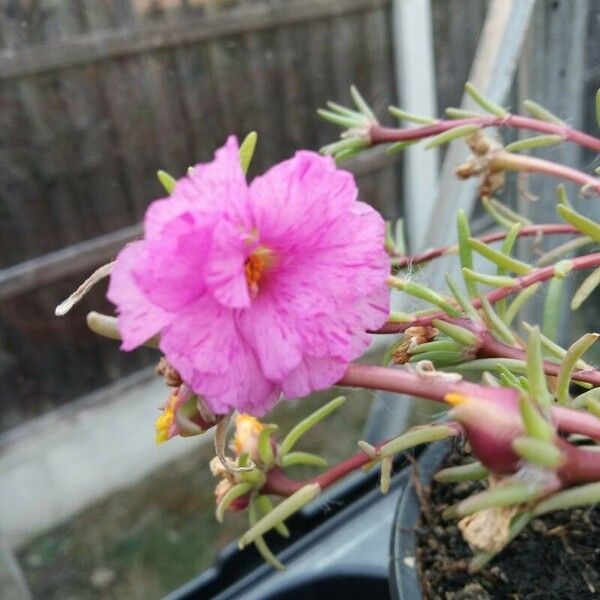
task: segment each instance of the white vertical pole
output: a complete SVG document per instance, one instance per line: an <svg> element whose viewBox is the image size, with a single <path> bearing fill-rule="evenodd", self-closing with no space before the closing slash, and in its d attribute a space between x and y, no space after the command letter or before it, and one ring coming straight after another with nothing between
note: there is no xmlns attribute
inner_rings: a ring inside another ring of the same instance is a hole
<svg viewBox="0 0 600 600"><path fill-rule="evenodd" d="M396 88L400 106L404 110L435 118L437 114L436 89L430 0L392 0L392 27L394 48ZM427 151L421 145L408 148L404 151L404 181L403 190L405 223L410 251L415 252L423 249L426 228L430 220L437 191L437 182L439 174L439 157L437 149ZM408 122L402 126L411 126Z"/></svg>

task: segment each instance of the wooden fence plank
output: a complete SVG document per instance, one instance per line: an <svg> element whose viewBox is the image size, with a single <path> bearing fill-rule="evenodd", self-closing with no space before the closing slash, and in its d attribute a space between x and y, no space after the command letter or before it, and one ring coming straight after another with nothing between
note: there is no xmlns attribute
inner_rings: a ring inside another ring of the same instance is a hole
<svg viewBox="0 0 600 600"><path fill-rule="evenodd" d="M390 0L307 0L276 7L264 5L229 13L215 15L209 18L192 18L188 21L174 24L163 24L146 28L134 33L129 30L90 34L58 44L26 47L17 53L12 48L0 51L0 78L17 77L53 70L69 68L78 65L155 50L166 47L185 45L236 34L283 26L299 22L345 15L370 9L386 4Z"/></svg>

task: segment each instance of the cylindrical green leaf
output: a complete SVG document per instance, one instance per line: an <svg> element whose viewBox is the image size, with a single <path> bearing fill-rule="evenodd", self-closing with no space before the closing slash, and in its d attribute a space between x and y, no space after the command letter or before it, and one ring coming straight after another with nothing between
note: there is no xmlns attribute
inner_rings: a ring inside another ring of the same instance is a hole
<svg viewBox="0 0 600 600"><path fill-rule="evenodd" d="M271 551L262 536L258 536L254 541L255 547L259 553L267 563L277 570L285 570L285 566L281 563ZM257 516L257 512L254 500L251 500L248 511L250 525L253 526L256 524L258 518Z"/></svg>
<svg viewBox="0 0 600 600"><path fill-rule="evenodd" d="M527 372L530 397L544 409L548 409L552 403L552 399L547 389L546 378L544 370L540 336L538 327L534 327L529 335L527 347Z"/></svg>
<svg viewBox="0 0 600 600"><path fill-rule="evenodd" d="M556 493L538 503L533 512L534 516L539 516L543 514L557 510L562 510L582 506L592 505L600 502L600 481L588 484L574 487Z"/></svg>
<svg viewBox="0 0 600 600"><path fill-rule="evenodd" d="M327 105L330 110L349 117L357 119L361 119L362 117L361 113L334 102L328 100Z"/></svg>
<svg viewBox="0 0 600 600"><path fill-rule="evenodd" d="M448 273L447 272L445 278L448 286L452 294L467 316L471 321L476 322L481 321L480 316L467 297ZM476 285L474 288L475 296L477 295Z"/></svg>
<svg viewBox="0 0 600 600"><path fill-rule="evenodd" d="M470 497L449 508L444 513L445 518L462 517L487 508L517 505L529 502L539 497L543 490L543 486L530 483L516 482L509 482L500 484Z"/></svg>
<svg viewBox="0 0 600 600"><path fill-rule="evenodd" d="M168 194L171 195L175 188L176 184L176 180L170 174L163 170L157 170L157 176L159 181L162 185Z"/></svg>
<svg viewBox="0 0 600 600"><path fill-rule="evenodd" d="M437 329L451 338L460 344L470 347L476 346L478 344L479 340L478 336L471 331L465 328L442 320L436 319L432 321L432 325Z"/></svg>
<svg viewBox="0 0 600 600"><path fill-rule="evenodd" d="M246 175L251 162L253 157L257 141L257 131L250 131L246 136L242 142L239 149L240 162L241 164L242 170Z"/></svg>
<svg viewBox="0 0 600 600"><path fill-rule="evenodd" d="M393 461L391 457L384 457L381 462L380 479L380 492L383 494L387 494L390 488L391 482L391 472L393 464Z"/></svg>
<svg viewBox="0 0 600 600"><path fill-rule="evenodd" d="M471 82L467 82L464 87L466 93L482 108L486 111L498 117L505 117L508 113L505 109L484 96Z"/></svg>
<svg viewBox="0 0 600 600"><path fill-rule="evenodd" d="M560 204L557 207L557 211L562 218L577 228L580 232L589 237L596 242L600 241L600 225L594 221L583 216L583 215L564 205Z"/></svg>
<svg viewBox="0 0 600 600"><path fill-rule="evenodd" d="M484 479L488 476L489 472L480 462L476 461L471 463L454 467L445 468L435 473L433 477L436 482L449 483Z"/></svg>
<svg viewBox="0 0 600 600"><path fill-rule="evenodd" d="M565 358L567 351L557 344L542 334L540 334L540 339L543 347L554 357L561 360ZM587 369L592 368L586 362L580 359L575 365L577 369ZM525 322L521 322L523 327L529 334L533 330L532 326Z"/></svg>
<svg viewBox="0 0 600 600"><path fill-rule="evenodd" d="M450 142L459 138L468 136L473 134L479 130L481 126L468 124L453 128L437 135L429 139L428 143L424 146L427 150Z"/></svg>
<svg viewBox="0 0 600 600"><path fill-rule="evenodd" d="M473 264L472 251L471 247L468 243L468 239L470 238L470 228L466 214L463 209L459 209L457 213L457 227L459 254L460 263L462 268L473 269ZM475 281L464 278L465 284L468 295L472 299L479 295Z"/></svg>
<svg viewBox="0 0 600 600"><path fill-rule="evenodd" d="M450 316L458 319L462 315L456 308L451 305L439 294L418 283L401 279L396 277L390 277L388 280L388 286L401 290L413 296L426 301L440 308Z"/></svg>
<svg viewBox="0 0 600 600"><path fill-rule="evenodd" d="M402 141L394 143L387 147L385 151L385 155L391 156L419 142L421 140L408 140L406 141Z"/></svg>
<svg viewBox="0 0 600 600"><path fill-rule="evenodd" d="M374 114L368 104L364 99L355 85L351 85L350 90L352 98L356 106L360 112L370 121L376 123L377 120Z"/></svg>
<svg viewBox="0 0 600 600"><path fill-rule="evenodd" d="M326 404L300 422L290 431L282 442L279 448L279 456L282 458L289 453L300 438L313 427L322 420L343 405L346 401L346 397L339 396Z"/></svg>
<svg viewBox="0 0 600 600"><path fill-rule="evenodd" d="M539 257L537 264L540 267L547 266L554 263L561 257L587 245L594 243L592 239L587 236L581 236L568 241L553 248Z"/></svg>
<svg viewBox="0 0 600 600"><path fill-rule="evenodd" d="M429 352L447 352L460 353L464 348L464 346L451 340L438 340L440 341L426 342L415 347L409 352L413 355L417 355Z"/></svg>
<svg viewBox="0 0 600 600"><path fill-rule="evenodd" d="M562 452L552 443L531 437L521 436L512 441L512 447L513 451L524 459L531 463L546 469L556 469L564 461Z"/></svg>
<svg viewBox="0 0 600 600"><path fill-rule="evenodd" d="M467 268L463 268L462 270L465 277L468 280L479 282L492 287L513 287L519 284L518 279L504 276L489 275L473 271Z"/></svg>
<svg viewBox="0 0 600 600"><path fill-rule="evenodd" d="M473 111L466 110L454 107L449 107L445 109L445 113L449 118L454 119L477 118L484 116L480 113Z"/></svg>
<svg viewBox="0 0 600 600"><path fill-rule="evenodd" d="M241 482L229 489L217 506L215 515L218 522L223 523L224 513L234 500L250 492L254 487L252 483L246 482Z"/></svg>
<svg viewBox="0 0 600 600"><path fill-rule="evenodd" d="M589 396L586 400L585 404L589 412L600 419L600 399L597 397L593 397Z"/></svg>
<svg viewBox="0 0 600 600"><path fill-rule="evenodd" d="M571 301L571 310L577 310L581 305L587 299L600 283L600 266L587 276L575 293Z"/></svg>
<svg viewBox="0 0 600 600"><path fill-rule="evenodd" d="M268 495L258 495L254 500L258 508L263 516L268 514L274 509L274 505L270 499ZM289 538L290 532L285 523L281 522L274 525L274 529L284 538ZM250 523L253 525L256 523Z"/></svg>
<svg viewBox="0 0 600 600"><path fill-rule="evenodd" d="M526 432L531 437L545 442L549 442L554 439L555 435L554 427L551 424L541 413L533 402L527 397L521 396L519 400L519 407Z"/></svg>
<svg viewBox="0 0 600 600"><path fill-rule="evenodd" d="M536 102L532 100L524 100L524 107L529 114L538 119L541 120L557 124L558 125L564 125L564 121L563 121L547 109Z"/></svg>
<svg viewBox="0 0 600 600"><path fill-rule="evenodd" d="M410 430L404 434L388 442L381 447L378 454L383 457L393 455L421 444L449 438L457 435L457 429L444 425L431 425L429 426L423 426Z"/></svg>
<svg viewBox="0 0 600 600"><path fill-rule="evenodd" d="M462 352L442 351L431 351L429 352L425 352L421 354L416 354L409 359L409 363L415 363L423 361L429 361L439 368L457 364L464 360L464 356Z"/></svg>
<svg viewBox="0 0 600 600"><path fill-rule="evenodd" d="M523 225L533 225L532 221L523 215L511 209L504 204L492 198L482 198L482 203L486 209L499 223L504 225L506 228L510 228L514 223L519 222Z"/></svg>
<svg viewBox="0 0 600 600"><path fill-rule="evenodd" d="M398 107L394 106L389 106L388 109L391 114L400 120L405 121L412 122L423 125L428 125L436 122L436 119L431 118L416 114L405 111Z"/></svg>
<svg viewBox="0 0 600 600"><path fill-rule="evenodd" d="M540 283L536 283L519 292L514 299L509 305L504 316L504 321L507 326L510 326L515 317L527 301L535 295L539 289L541 285Z"/></svg>
<svg viewBox="0 0 600 600"><path fill-rule="evenodd" d="M518 152L524 150L541 147L544 147L558 144L565 140L559 135L540 135L527 138L508 144L505 148L506 151L511 152Z"/></svg>
<svg viewBox="0 0 600 600"><path fill-rule="evenodd" d="M559 277L553 277L548 283L543 309L542 328L542 332L548 339L553 340L557 339L558 328L560 321L560 315L564 286L564 279Z"/></svg>
<svg viewBox="0 0 600 600"><path fill-rule="evenodd" d="M468 242L471 248L498 266L508 271L511 271L520 275L524 275L528 273L532 270L531 266L494 249L477 239L473 238L469 238Z"/></svg>
<svg viewBox="0 0 600 600"><path fill-rule="evenodd" d="M570 406L575 409L581 408L586 406L587 402L590 398L596 400L600 401L600 388L593 388L577 396L572 402Z"/></svg>
<svg viewBox="0 0 600 600"><path fill-rule="evenodd" d="M258 443L258 450L262 463L268 468L274 464L274 455L271 440L271 434L277 430L278 426L274 424L266 425L259 434Z"/></svg>
<svg viewBox="0 0 600 600"><path fill-rule="evenodd" d="M524 360L499 358L482 358L469 361L453 366L452 371L461 373L464 372L472 372L495 371L502 365L512 372L525 373L526 371L526 363Z"/></svg>
<svg viewBox="0 0 600 600"><path fill-rule="evenodd" d="M560 367L556 385L557 389L557 399L560 404L565 405L569 404L569 386L571 382L571 377L576 363L591 346L593 345L600 335L596 333L586 333L570 346L565 357L562 362Z"/></svg>
<svg viewBox="0 0 600 600"><path fill-rule="evenodd" d="M492 306L486 296L481 296L480 299L483 311L490 330L508 344L512 345L516 345L517 341L514 335L510 329L495 312Z"/></svg>
<svg viewBox="0 0 600 600"><path fill-rule="evenodd" d="M304 452L290 452L283 457L282 462L282 466L285 468L296 465L306 465L318 467L326 467L328 463L327 460L315 454Z"/></svg>
<svg viewBox="0 0 600 600"><path fill-rule="evenodd" d="M356 127L362 124L362 122L360 119L354 118L347 116L342 115L335 112L324 109L317 109L317 112L320 117L336 125L349 129Z"/></svg>
<svg viewBox="0 0 600 600"><path fill-rule="evenodd" d="M298 511L320 494L321 489L318 484L308 484L298 490L279 504L270 512L262 518L245 533L241 537L238 543L238 547L242 549L258 537L263 535L277 524L285 520Z"/></svg>

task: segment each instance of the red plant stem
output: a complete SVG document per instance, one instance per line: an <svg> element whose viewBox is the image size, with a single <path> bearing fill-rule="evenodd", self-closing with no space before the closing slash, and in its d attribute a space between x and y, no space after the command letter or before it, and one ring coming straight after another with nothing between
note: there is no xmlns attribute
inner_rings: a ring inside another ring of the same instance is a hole
<svg viewBox="0 0 600 600"><path fill-rule="evenodd" d="M492 171L507 170L529 172L534 172L570 181L579 185L587 190L591 189L600 195L600 180L576 169L550 161L530 156L520 155L504 151L500 151L492 154L489 161L489 165Z"/></svg>
<svg viewBox="0 0 600 600"><path fill-rule="evenodd" d="M541 283L550 279L554 276L554 266L552 265L546 267L535 269L526 275L516 278L514 286L498 288L487 294L487 299L492 304L514 293L522 290L537 283ZM406 322L387 322L378 330L371 332L381 334L400 333L410 327L430 325L434 319L444 319L448 316L442 311L430 314L418 317ZM586 255L569 260L572 266L573 271L583 270L600 266L600 252ZM472 304L475 308L481 308L481 301L478 299L473 299Z"/></svg>
<svg viewBox="0 0 600 600"><path fill-rule="evenodd" d="M380 367L368 365L351 364L343 377L339 380L338 385L343 385L388 391L411 395L444 403L445 396L449 393L454 393L477 398L494 398L500 389L504 395L512 395L514 403L518 402L518 392L508 388L493 388L479 385L464 381L453 381L446 374L438 373L432 376L417 375L403 369ZM578 433L600 440L600 420L592 415L564 407L552 407L552 415L558 428L568 433Z"/></svg>
<svg viewBox="0 0 600 600"><path fill-rule="evenodd" d="M372 461L366 454L361 452L356 454L332 467L315 478L307 480L295 480L286 476L282 469L277 467L268 472L266 482L262 489L262 493L267 494L273 494L281 496L289 496L299 489L308 484L314 483L318 483L322 489L325 489L355 470ZM384 443L375 446L378 448Z"/></svg>
<svg viewBox="0 0 600 600"><path fill-rule="evenodd" d="M403 267L410 265L414 265L429 261L454 251L458 248L456 244L454 245L432 248L420 254L409 256L400 256L394 259L394 266ZM574 226L567 224L541 224L523 227L519 232L518 237L531 236L541 234L575 234L579 232ZM501 231L475 238L480 241L487 244L505 239L509 232Z"/></svg>
<svg viewBox="0 0 600 600"><path fill-rule="evenodd" d="M502 117L486 116L452 120L440 120L430 125L414 128L390 128L374 125L369 129L369 138L372 145L420 139L434 136L446 131L465 125L478 125L482 127L507 127L519 129L525 129L545 134L559 135L565 140L590 149L600 154L600 139L594 137L562 124L553 123L512 114L508 114Z"/></svg>

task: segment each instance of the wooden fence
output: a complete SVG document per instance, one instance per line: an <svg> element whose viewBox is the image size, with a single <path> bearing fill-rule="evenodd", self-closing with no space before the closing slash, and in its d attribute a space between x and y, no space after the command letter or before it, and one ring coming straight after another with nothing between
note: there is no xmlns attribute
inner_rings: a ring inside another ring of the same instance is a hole
<svg viewBox="0 0 600 600"><path fill-rule="evenodd" d="M150 350L122 355L114 344L94 337L86 331L84 316L90 308L111 312L100 288L69 316L55 320L52 310L92 268L113 256L122 244L139 233L138 223L148 202L162 194L154 174L159 167L179 176L192 163L207 160L230 132L259 131L259 143L253 167L258 172L301 147L317 148L338 133L315 117L315 109L330 99L348 101L348 86L355 82L381 115L394 98L389 0L273 0L269 1L165 0L6 0L0 9L0 370L0 431L96 388L155 359ZM479 0L453 0L433 3L440 104L457 103L472 58L486 6ZM377 153L353 164L363 196L389 217L399 216L401 208L397 169Z"/></svg>

